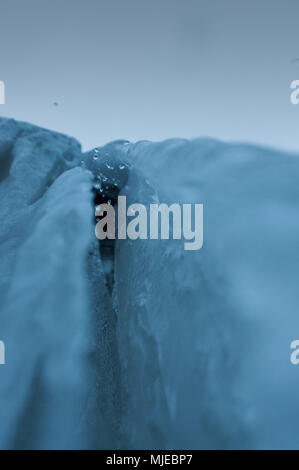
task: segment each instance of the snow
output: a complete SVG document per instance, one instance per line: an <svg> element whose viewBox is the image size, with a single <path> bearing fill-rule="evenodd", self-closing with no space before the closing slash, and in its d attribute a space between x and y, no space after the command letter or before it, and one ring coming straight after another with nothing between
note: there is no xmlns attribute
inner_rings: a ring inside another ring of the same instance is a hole
<svg viewBox="0 0 299 470"><path fill-rule="evenodd" d="M299 369L290 362L290 343L299 335L298 292L299 259L298 246L299 159L297 155L241 143L232 144L209 139L173 139L159 143L118 141L84 154L74 139L24 123L0 118L0 299L0 339L5 343L7 364L0 367L0 448L187 448L299 448L297 438ZM200 251L184 251L184 240L116 240L115 247L100 246L94 234L94 204L92 190L106 198L126 195L127 205L138 202L148 207L150 203L204 203L204 245ZM113 267L107 272L104 249ZM112 291L107 282L108 274L113 277Z"/></svg>

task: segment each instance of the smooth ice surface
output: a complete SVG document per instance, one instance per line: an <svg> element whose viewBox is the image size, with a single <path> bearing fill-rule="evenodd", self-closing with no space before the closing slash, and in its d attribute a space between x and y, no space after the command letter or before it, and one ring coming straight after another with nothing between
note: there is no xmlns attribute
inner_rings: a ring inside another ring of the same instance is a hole
<svg viewBox="0 0 299 470"><path fill-rule="evenodd" d="M110 299L105 296L105 284L101 276L101 264L97 262L95 275L93 271L93 214L91 188L91 174L82 168L73 168L81 162L80 145L71 139L39 129L10 121L1 121L1 158L6 162L12 160L8 177L0 184L1 238L1 287L1 339L5 342L7 365L0 367L0 448L83 448L105 446L111 441L109 429L113 427L113 421L101 416L101 406L97 402L103 393L99 388L98 371L105 380L104 368L97 357L99 345L96 325L101 323L109 313ZM91 284L96 277L97 283L93 290L102 289L102 294L98 299L97 308L102 312L100 320L93 315ZM106 366L109 375L112 366Z"/></svg>
<svg viewBox="0 0 299 470"><path fill-rule="evenodd" d="M130 446L190 448L263 448L298 447L297 428L299 404L298 391L299 379L298 370L290 362L290 342L299 335L298 292L299 260L298 248L299 157L248 145L230 145L207 139L188 141L176 139L160 143L142 142L132 146L127 156L132 165L129 181L122 193L128 196L128 204L137 201L147 205L154 202L204 203L204 247L198 252L183 251L183 241L147 240L117 241L115 302L118 313L118 336L120 355L124 366L122 392L126 398L125 414L123 424Z"/></svg>
<svg viewBox="0 0 299 470"><path fill-rule="evenodd" d="M299 263L298 244L299 156L251 145L228 144L208 139L183 140L175 139L159 143L118 141L84 154L74 139L23 123L0 119L0 299L0 340L5 341L7 365L0 367L0 448L298 448L297 434L299 369L290 363L290 342L299 335L298 292ZM200 251L184 251L184 240L116 240L113 259L114 291L109 291L99 243L94 234L94 192L110 197L126 194L128 203L204 203L204 245Z"/></svg>

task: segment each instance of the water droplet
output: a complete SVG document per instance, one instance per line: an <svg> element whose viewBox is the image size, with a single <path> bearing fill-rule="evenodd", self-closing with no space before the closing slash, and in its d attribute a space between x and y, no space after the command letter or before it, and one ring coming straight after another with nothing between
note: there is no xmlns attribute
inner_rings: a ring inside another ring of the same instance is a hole
<svg viewBox="0 0 299 470"><path fill-rule="evenodd" d="M101 190L101 183L97 182L99 183L95 183L94 186L94 188L98 190Z"/></svg>

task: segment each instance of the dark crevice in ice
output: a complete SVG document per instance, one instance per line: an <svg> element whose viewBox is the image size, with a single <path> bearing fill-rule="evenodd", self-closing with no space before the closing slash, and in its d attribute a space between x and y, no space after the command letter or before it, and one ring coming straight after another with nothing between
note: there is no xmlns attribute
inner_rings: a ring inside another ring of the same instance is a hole
<svg viewBox="0 0 299 470"><path fill-rule="evenodd" d="M112 294L114 283L114 266L115 244L115 240L106 239L106 240L99 241L99 250L100 256L102 261L105 274L107 287L110 294ZM94 201L95 207L104 204L110 204L114 206L117 202L117 192L113 198L111 195L111 191L114 190L107 185L107 193L103 193L96 189L94 185L93 189L94 197ZM95 217L95 222L96 224L101 217Z"/></svg>
<svg viewBox="0 0 299 470"><path fill-rule="evenodd" d="M119 141L91 151L84 155L84 160L80 163L94 174L94 178L93 191L95 208L102 204L110 204L115 207L117 204L117 200L119 193L126 183L128 178L129 170L126 158L126 152L128 147L128 143L124 141ZM115 240L106 239L99 241L99 251L106 279L106 283L110 294L112 294L114 283L114 266ZM100 217L95 217L95 225L98 221Z"/></svg>
<svg viewBox="0 0 299 470"><path fill-rule="evenodd" d="M8 177L11 165L12 165L13 159L13 147L12 147L7 150L6 150L4 154L0 154L0 184Z"/></svg>

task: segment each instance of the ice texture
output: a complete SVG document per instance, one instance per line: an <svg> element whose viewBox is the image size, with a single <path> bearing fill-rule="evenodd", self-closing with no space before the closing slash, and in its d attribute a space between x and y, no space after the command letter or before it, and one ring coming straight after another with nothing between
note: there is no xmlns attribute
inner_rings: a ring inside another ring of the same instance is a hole
<svg viewBox="0 0 299 470"><path fill-rule="evenodd" d="M90 173L79 167L81 152L79 144L70 138L12 121L1 121L1 142L1 160L11 161L9 174L0 186L0 202L1 219L0 236L1 264L0 268L1 316L0 324L1 340L5 342L7 364L0 367L0 448L81 448L106 447L110 441L116 441L114 418L105 417L106 410L98 404L103 394L101 381L106 380L114 366L100 363L98 351L99 346L109 354L109 332L105 332L105 338L99 342L97 324L101 329L107 315L111 314L111 300L105 293L105 283L101 276L100 262L95 265L97 272L93 272L93 252L98 250L94 245L92 196L91 192L92 178ZM102 289L101 295L97 297L97 308L101 314L98 319L92 307L93 290Z"/></svg>
<svg viewBox="0 0 299 470"><path fill-rule="evenodd" d="M117 241L115 302L118 313L117 335L123 366L122 390L126 403L123 425L131 447L209 448L298 448L297 429L299 402L298 394L299 372L290 362L290 342L299 335L298 292L299 260L298 246L299 156L244 144L227 144L209 139L181 140L175 139L159 143L141 142L131 146L128 157L132 163L128 184L122 191L130 202L198 203L204 203L204 246L197 252L183 251L183 240L157 240Z"/></svg>
<svg viewBox="0 0 299 470"><path fill-rule="evenodd" d="M299 371L290 361L290 342L299 338L299 255L298 250L299 162L298 155L247 144L226 143L211 139L173 139L159 143L117 141L84 154L74 139L14 120L0 119L0 299L0 338L6 345L6 365L0 367L0 448L130 448L191 449L298 448L297 427L299 416ZM94 198L117 198L118 194L127 196L127 204L141 203L148 207L152 203L204 203L204 245L200 251L184 251L184 240L116 240L113 246L100 245L94 234ZM105 252L110 259L113 282L108 288Z"/></svg>

